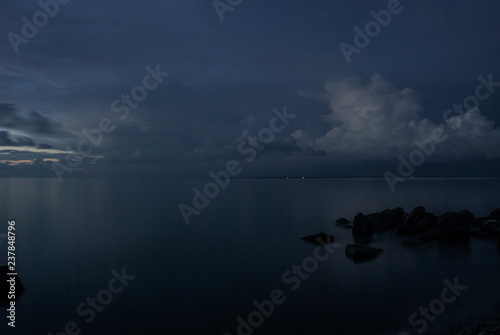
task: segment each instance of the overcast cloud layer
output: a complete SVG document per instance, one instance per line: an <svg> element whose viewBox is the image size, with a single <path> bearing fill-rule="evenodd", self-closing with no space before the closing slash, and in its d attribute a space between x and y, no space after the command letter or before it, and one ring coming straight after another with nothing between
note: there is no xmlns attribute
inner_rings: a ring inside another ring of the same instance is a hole
<svg viewBox="0 0 500 335"><path fill-rule="evenodd" d="M455 104L462 104L465 98L476 94L480 76L500 83L500 24L498 20L500 5L496 1L473 2L463 0L445 4L428 1L401 1L401 12L347 62L339 45L343 42L355 45L355 26L363 28L373 17L369 12L387 9L387 1L338 1L333 3L292 1L246 1L224 13L222 22L211 1L79 1L73 0L58 9L28 42L13 46L8 34L23 36L23 16L30 21L41 8L36 1L10 2L0 5L0 177L55 177L54 163L68 167L64 177L206 177L210 171L223 169L228 160L239 160L244 168L242 176L382 176L385 170L397 168L399 154L406 157L416 148L415 140L428 140L438 128L448 137L415 173L422 176L498 176L500 155L500 87L484 88L479 92L490 94L473 108L464 108L463 112L444 114ZM260 146L253 161L249 164L239 148L248 136L257 136L262 129L270 127L274 109L285 108L295 116L270 142ZM106 132L86 156L74 159L79 143L100 126L104 118L112 122L112 131ZM126 103L124 97L131 96L135 87L142 86L152 85L143 101ZM168 74L155 82L151 70Z"/></svg>

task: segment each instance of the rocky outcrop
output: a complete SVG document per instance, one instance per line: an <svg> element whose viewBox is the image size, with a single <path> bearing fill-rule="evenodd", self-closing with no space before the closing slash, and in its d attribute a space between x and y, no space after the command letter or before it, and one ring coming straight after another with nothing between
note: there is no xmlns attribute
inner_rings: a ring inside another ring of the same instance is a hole
<svg viewBox="0 0 500 335"><path fill-rule="evenodd" d="M311 235L302 237L301 239L308 242L314 243L320 245L322 245L326 243L333 243L334 241L334 237L333 235L329 235L323 232L322 232Z"/></svg>
<svg viewBox="0 0 500 335"><path fill-rule="evenodd" d="M374 233L374 228L372 223L366 216L361 213L358 213L355 217L353 223L353 227L352 232L353 236L358 237L365 237L370 236Z"/></svg>
<svg viewBox="0 0 500 335"><path fill-rule="evenodd" d="M415 208L406 218L402 225L398 226L396 230L398 234L406 236L412 236L424 233L426 230L435 224L438 218L437 216L431 213L426 211L425 208L420 206Z"/></svg>
<svg viewBox="0 0 500 335"><path fill-rule="evenodd" d="M481 225L477 226L473 226L471 229L471 235L477 237L485 239L496 240L500 241L500 220L490 219L486 219L488 220L483 221Z"/></svg>
<svg viewBox="0 0 500 335"><path fill-rule="evenodd" d="M359 212L354 219L353 224L353 236L357 238L365 238L371 236L375 232L381 232L390 229L394 228L404 222L407 215L404 210L400 207L391 210L387 209L383 211L370 214L366 216Z"/></svg>
<svg viewBox="0 0 500 335"><path fill-rule="evenodd" d="M498 208L494 210L490 213L489 218L491 219L495 219L500 220L500 208Z"/></svg>
<svg viewBox="0 0 500 335"><path fill-rule="evenodd" d="M391 229L403 223L407 215L401 207L396 208L391 210L387 209L383 211L378 213L374 213L367 215L368 220L371 222L375 231L379 232Z"/></svg>
<svg viewBox="0 0 500 335"><path fill-rule="evenodd" d="M489 216L475 219L473 214L467 210L463 210L458 212L448 212L439 216L427 211L424 207L418 206L410 214L405 213L403 209L399 207L391 210L387 209L383 211L366 215L359 213L355 216L352 226L352 232L355 242L364 244L372 241L371 236L376 232L381 232L390 229L394 229L402 238L402 244L406 247L418 247L437 240L457 242L461 243L468 240L470 236L475 236L498 241L500 249L500 209L496 209L491 212ZM338 225L343 225L350 221L343 218L336 221Z"/></svg>
<svg viewBox="0 0 500 335"><path fill-rule="evenodd" d="M347 256L355 261L366 261L371 260L375 258L381 253L384 251L383 249L353 244L348 244L346 247L345 252Z"/></svg>
<svg viewBox="0 0 500 335"><path fill-rule="evenodd" d="M468 238L470 235L470 226L474 219L473 214L466 210L458 212L449 212L442 215L438 218L437 223L437 227L441 229L439 237L443 239L457 239Z"/></svg>

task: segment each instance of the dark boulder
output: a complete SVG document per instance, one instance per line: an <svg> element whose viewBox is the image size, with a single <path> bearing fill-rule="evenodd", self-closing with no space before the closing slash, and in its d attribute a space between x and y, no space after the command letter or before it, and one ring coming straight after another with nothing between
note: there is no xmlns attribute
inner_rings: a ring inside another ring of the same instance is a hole
<svg viewBox="0 0 500 335"><path fill-rule="evenodd" d="M336 220L336 223L339 224L346 224L350 223L350 221L344 218L340 218Z"/></svg>
<svg viewBox="0 0 500 335"><path fill-rule="evenodd" d="M443 236L440 236L444 239L449 239L468 238L470 234L470 227L474 219L473 214L466 210L458 212L449 212L442 215L438 218L437 222L437 226L442 229Z"/></svg>
<svg viewBox="0 0 500 335"><path fill-rule="evenodd" d="M414 209L410 214L405 221L404 225L413 227L418 225L419 221L424 218L426 211L424 207L420 206Z"/></svg>
<svg viewBox="0 0 500 335"><path fill-rule="evenodd" d="M323 232L318 233L300 238L305 241L321 245L323 245L326 243L333 243L334 239L333 235L329 235Z"/></svg>
<svg viewBox="0 0 500 335"><path fill-rule="evenodd" d="M396 227L398 225L402 224L406 216L405 211L400 207L391 210L387 209L381 212L370 214L366 216L371 222L373 226L374 230L379 232L384 231L388 229Z"/></svg>
<svg viewBox="0 0 500 335"><path fill-rule="evenodd" d="M355 217L353 224L353 228L352 232L354 237L361 237L370 236L374 233L374 228L372 223L366 216L361 213L358 213Z"/></svg>
<svg viewBox="0 0 500 335"><path fill-rule="evenodd" d="M500 238L500 221L493 221L493 220L485 223L485 224L482 228L482 232L493 238Z"/></svg>
<svg viewBox="0 0 500 335"><path fill-rule="evenodd" d="M9 297L8 297L11 285L8 281L13 277L8 275L9 271L8 266L0 266L0 303L6 303L10 301ZM17 276L13 276L15 279L15 299L18 299L24 291L24 288L19 277Z"/></svg>
<svg viewBox="0 0 500 335"><path fill-rule="evenodd" d="M352 224L346 224L336 223L336 226L346 229L351 229L353 228Z"/></svg>
<svg viewBox="0 0 500 335"><path fill-rule="evenodd" d="M426 242L437 241L435 240L445 239L449 233L449 231L446 227L440 226L434 226L430 228L424 233L416 236L417 238Z"/></svg>
<svg viewBox="0 0 500 335"><path fill-rule="evenodd" d="M478 218L475 218L471 223L471 227L481 227L487 222L491 220L489 217L482 217Z"/></svg>
<svg viewBox="0 0 500 335"><path fill-rule="evenodd" d="M397 233L400 235L411 236L421 234L425 232L429 228L433 226L437 222L438 217L432 213L426 212L425 208L420 206L415 208L406 218L402 225L397 227Z"/></svg>
<svg viewBox="0 0 500 335"><path fill-rule="evenodd" d="M351 229L352 227L352 226L351 222L344 218L341 218L336 220L336 226L343 227L341 228Z"/></svg>
<svg viewBox="0 0 500 335"><path fill-rule="evenodd" d="M351 258L355 261L366 261L371 260L377 257L380 253L384 251L383 249L366 246L352 244L348 244L345 249L346 255L347 257Z"/></svg>
<svg viewBox="0 0 500 335"><path fill-rule="evenodd" d="M494 240L500 237L500 220L490 219L485 220L482 220L482 224L479 226L472 226L470 235L472 236L490 240ZM476 222L477 219L473 221Z"/></svg>
<svg viewBox="0 0 500 335"><path fill-rule="evenodd" d="M498 208L494 210L490 213L489 217L493 219L499 219L500 221L500 208Z"/></svg>

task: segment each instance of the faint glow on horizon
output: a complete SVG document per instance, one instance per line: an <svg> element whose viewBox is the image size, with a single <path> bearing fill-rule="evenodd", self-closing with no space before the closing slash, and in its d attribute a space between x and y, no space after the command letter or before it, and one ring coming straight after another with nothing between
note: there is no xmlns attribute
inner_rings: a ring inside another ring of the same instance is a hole
<svg viewBox="0 0 500 335"><path fill-rule="evenodd" d="M66 154L73 153L73 151L62 150L56 149L43 149L31 147L6 146L0 146L0 155L12 155L18 153L23 153L25 152L52 155L57 154ZM101 159L105 156L99 155L89 155L85 157L88 158ZM51 158L47 158L41 157L46 161L58 161L58 159ZM0 160L0 162L10 161L13 162L19 160Z"/></svg>
<svg viewBox="0 0 500 335"><path fill-rule="evenodd" d="M35 165L33 164L35 163L31 160L0 160L0 163L4 164L8 162L9 166L15 166L21 164ZM48 159L43 159L43 162L56 162L60 160L56 159L46 158Z"/></svg>
<svg viewBox="0 0 500 335"><path fill-rule="evenodd" d="M65 150L51 149L41 149L32 147L20 146L2 146L0 149L2 151L8 151L29 152L39 153L56 154L66 154L71 152ZM0 154L11 154L11 152L0 152Z"/></svg>

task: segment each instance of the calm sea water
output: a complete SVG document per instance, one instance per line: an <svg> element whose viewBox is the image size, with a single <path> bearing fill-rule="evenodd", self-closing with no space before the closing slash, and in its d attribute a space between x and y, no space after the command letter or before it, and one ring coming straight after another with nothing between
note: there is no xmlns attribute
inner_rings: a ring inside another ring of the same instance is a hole
<svg viewBox="0 0 500 335"><path fill-rule="evenodd" d="M186 226L178 209L179 203L191 204L193 187L203 188L205 180L92 180L68 179L61 183L51 179L1 179L0 233L5 233L8 220L16 219L17 269L27 290L18 302L15 332L7 326L5 306L0 311L2 333L25 334L62 334L67 323L73 320L84 334L237 334L238 317L245 319L256 309L252 302L269 299L271 291L279 288L286 298L261 325L253 330L255 334L397 334L404 329L417 335L417 328L408 325L408 316L440 296L444 280L458 278L459 283L468 287L427 329L428 334L475 314L486 314L495 303L500 302L500 254L495 243L473 239L466 245L448 245L437 243L418 250L401 248L399 239L391 233L377 235L371 245L384 248L385 252L372 262L356 264L344 256L345 245L352 242L351 231L333 225L336 219L342 217L352 219L357 212L369 213L399 206L409 211L420 204L436 214L467 209L477 216L484 216L500 206L500 180L408 180L392 194L383 179L236 179ZM282 282L282 274L312 255L316 246L301 241L299 237L321 231L333 234L340 247L292 291L293 284ZM108 287L113 271L125 268L127 273L136 277L87 324L76 308ZM6 239L0 239L0 264L6 264Z"/></svg>

